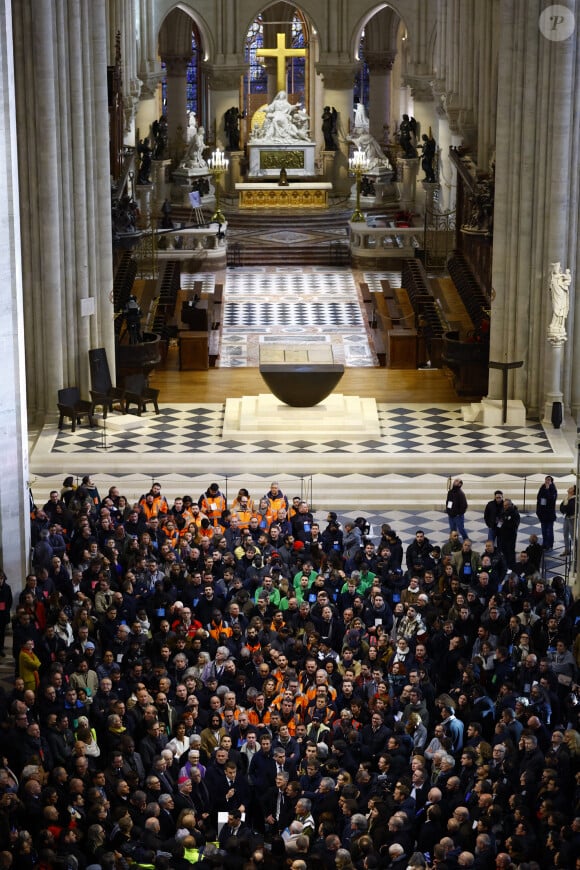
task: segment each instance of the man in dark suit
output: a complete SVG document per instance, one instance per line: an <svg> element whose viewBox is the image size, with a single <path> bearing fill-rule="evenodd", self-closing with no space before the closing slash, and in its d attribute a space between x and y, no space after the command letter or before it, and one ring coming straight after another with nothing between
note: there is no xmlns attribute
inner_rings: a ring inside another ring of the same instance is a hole
<svg viewBox="0 0 580 870"><path fill-rule="evenodd" d="M241 840L250 840L252 832L248 825L242 823L240 810L236 809L232 809L228 814L227 822L222 828L218 838L220 849L225 849L231 839Z"/></svg>
<svg viewBox="0 0 580 870"><path fill-rule="evenodd" d="M175 807L175 803L173 794L165 793L160 796L158 801L160 812L158 819L160 826L160 835L163 840L168 840L174 836L176 831L176 823L173 814Z"/></svg>
<svg viewBox="0 0 580 870"><path fill-rule="evenodd" d="M361 735L362 742L366 749L371 759L376 762L378 756L382 750L386 748L388 738L391 734L390 730L384 723L383 716L378 712L373 712L370 724L363 727Z"/></svg>
<svg viewBox="0 0 580 870"><path fill-rule="evenodd" d="M267 826L267 830L268 834L279 833L285 829L293 818L293 804L286 795L286 790L289 779L289 774L285 771L281 771L276 774L275 781L275 785L267 790L264 794L259 796L259 799L263 814L264 821Z"/></svg>

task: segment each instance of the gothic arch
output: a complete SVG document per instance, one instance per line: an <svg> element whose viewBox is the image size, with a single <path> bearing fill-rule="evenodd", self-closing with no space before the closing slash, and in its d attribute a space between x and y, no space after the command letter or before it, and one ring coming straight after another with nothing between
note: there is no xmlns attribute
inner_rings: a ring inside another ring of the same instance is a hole
<svg viewBox="0 0 580 870"><path fill-rule="evenodd" d="M305 9L301 3L290 0L269 0L256 9L254 13L248 20L243 34L247 33L251 25L259 15L262 15L270 9L282 3L292 9L299 11L310 33L314 27L317 31L318 29L311 11Z"/></svg>
<svg viewBox="0 0 580 870"><path fill-rule="evenodd" d="M360 17L353 31L350 44L350 50L354 60L358 59L358 55L362 32L370 21L381 11L387 9L391 10L405 26L409 34L409 26L405 17L395 3L381 3L369 10ZM394 37L396 42L396 31L395 29ZM399 25L397 23L397 30Z"/></svg>
<svg viewBox="0 0 580 870"><path fill-rule="evenodd" d="M159 42L163 28L169 18L176 10L185 14L190 18L197 28L200 35L202 45L204 52L203 60L206 61L215 56L215 42L211 28L207 21L200 15L199 10L193 8L187 4L182 2L177 2L164 13L162 18L159 19L155 36L157 46Z"/></svg>

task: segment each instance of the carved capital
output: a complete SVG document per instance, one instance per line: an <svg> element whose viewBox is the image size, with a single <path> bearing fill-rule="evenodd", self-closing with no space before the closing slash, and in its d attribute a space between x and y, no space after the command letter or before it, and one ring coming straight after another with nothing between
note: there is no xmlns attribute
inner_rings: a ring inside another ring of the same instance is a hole
<svg viewBox="0 0 580 870"><path fill-rule="evenodd" d="M140 74L141 82L141 88L140 97L142 100L154 98L158 87L164 77L164 73L160 70Z"/></svg>
<svg viewBox="0 0 580 870"><path fill-rule="evenodd" d="M430 85L434 96L440 97L445 94L446 90L446 84L444 79L439 79L435 78L430 81Z"/></svg>
<svg viewBox="0 0 580 870"><path fill-rule="evenodd" d="M357 72L360 68L360 63L327 63L319 61L316 65L316 72L324 77L325 87L338 90L352 88L354 83L354 78Z"/></svg>
<svg viewBox="0 0 580 870"><path fill-rule="evenodd" d="M406 85L410 87L413 98L420 102L424 102L433 100L433 94L431 84L431 78L426 75L406 75L404 79Z"/></svg>
<svg viewBox="0 0 580 870"><path fill-rule="evenodd" d="M365 60L371 73L378 72L391 72L396 56L396 51L388 50L383 51L365 51Z"/></svg>
<svg viewBox="0 0 580 870"><path fill-rule="evenodd" d="M203 63L202 68L208 78L211 88L216 91L234 91L239 89L241 77L247 72L247 64L243 63L238 63L226 65Z"/></svg>
<svg viewBox="0 0 580 870"><path fill-rule="evenodd" d="M549 344L553 347L562 347L566 342L568 337L565 329L560 330L554 329L550 326L548 330L547 340Z"/></svg>
<svg viewBox="0 0 580 870"><path fill-rule="evenodd" d="M136 114L139 100L137 96L129 95L125 95L123 98L124 124L124 129L125 133L129 133L132 121Z"/></svg>
<svg viewBox="0 0 580 870"><path fill-rule="evenodd" d="M454 107L446 105L445 109L448 120L450 130L452 134L457 135L461 135L461 131L460 127L459 122L461 111L460 107Z"/></svg>
<svg viewBox="0 0 580 870"><path fill-rule="evenodd" d="M164 56L162 59L166 66L166 72L168 76L184 77L186 73L187 68L191 60L191 56Z"/></svg>

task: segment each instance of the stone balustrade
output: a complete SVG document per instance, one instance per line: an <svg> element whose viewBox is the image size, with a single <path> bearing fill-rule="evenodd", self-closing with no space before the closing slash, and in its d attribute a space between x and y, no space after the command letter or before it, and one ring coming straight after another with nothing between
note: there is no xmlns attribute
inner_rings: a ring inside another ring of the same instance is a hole
<svg viewBox="0 0 580 870"><path fill-rule="evenodd" d="M422 228L370 226L366 223L349 222L351 258L361 260L370 259L387 260L414 257L416 248L423 248L424 232Z"/></svg>
<svg viewBox="0 0 580 870"><path fill-rule="evenodd" d="M227 224L222 224L221 231L217 223L212 223L208 226L200 227L177 228L158 236L158 258L163 259L167 258L176 259L201 258L212 261L212 265L218 267L225 264L227 251Z"/></svg>

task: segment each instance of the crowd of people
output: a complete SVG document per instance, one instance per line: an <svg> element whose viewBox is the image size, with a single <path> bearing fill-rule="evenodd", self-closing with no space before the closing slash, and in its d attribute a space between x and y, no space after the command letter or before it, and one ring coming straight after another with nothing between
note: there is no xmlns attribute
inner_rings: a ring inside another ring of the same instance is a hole
<svg viewBox="0 0 580 870"><path fill-rule="evenodd" d="M488 539L479 553L465 533L467 502L458 478L448 492L449 537L435 544L420 529L406 542L386 523L374 539L364 517L342 523L334 512L318 523L305 500L287 497L276 482L256 501L242 488L230 504L215 482L196 499L186 495L168 502L157 482L133 504L114 485L103 498L88 474L77 487L70 477L32 512L32 570L18 594L0 572L0 656L11 624L14 684L0 691L0 870L167 868L213 867L368 870L580 868L580 633L580 609L563 577L543 578L542 559L554 547L555 485L550 477L537 495L544 540L532 535L526 548L515 554L511 533L518 509L498 490L478 521ZM565 520L565 553L572 547L576 492L572 486L559 507Z"/></svg>

